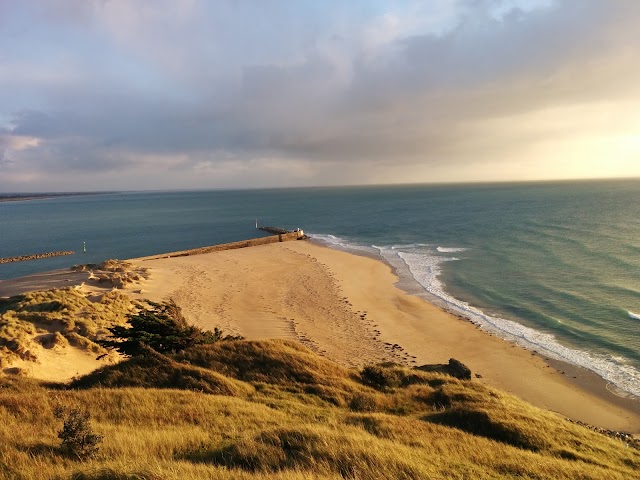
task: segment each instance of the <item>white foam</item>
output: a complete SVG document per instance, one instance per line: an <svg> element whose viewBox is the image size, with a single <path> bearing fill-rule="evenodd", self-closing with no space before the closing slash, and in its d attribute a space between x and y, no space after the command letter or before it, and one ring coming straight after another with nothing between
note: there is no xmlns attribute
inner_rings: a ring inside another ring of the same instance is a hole
<svg viewBox="0 0 640 480"><path fill-rule="evenodd" d="M640 320L640 314L634 313L630 311L628 311L628 314L630 318Z"/></svg>
<svg viewBox="0 0 640 480"><path fill-rule="evenodd" d="M465 316L485 330L489 331L530 350L534 350L549 357L589 369L621 389L635 396L640 396L640 372L631 366L611 357L569 348L559 343L554 335L538 331L513 321L489 315L481 310L453 297L445 291L444 286L438 277L440 273L440 263L454 259L431 255L427 252L414 253L398 252L398 256L404 260L415 279L430 293L445 301L451 309Z"/></svg>
<svg viewBox="0 0 640 480"><path fill-rule="evenodd" d="M393 250L397 250L414 248L421 247L426 247L430 246L429 244L417 243L411 243L413 244L400 245L396 245L389 247ZM383 247L375 247L379 249Z"/></svg>
<svg viewBox="0 0 640 480"><path fill-rule="evenodd" d="M622 364L627 364L631 361L630 360L622 356L610 355L610 358L617 363Z"/></svg>
<svg viewBox="0 0 640 480"><path fill-rule="evenodd" d="M337 249L351 252L356 251L366 252L370 254L376 251L370 246L356 244L348 241L340 237L332 235L323 234L319 234L308 232L308 235L314 239L317 240Z"/></svg>
<svg viewBox="0 0 640 480"><path fill-rule="evenodd" d="M463 252L468 250L467 248L455 247L444 247L438 246L436 251L443 253L448 253Z"/></svg>

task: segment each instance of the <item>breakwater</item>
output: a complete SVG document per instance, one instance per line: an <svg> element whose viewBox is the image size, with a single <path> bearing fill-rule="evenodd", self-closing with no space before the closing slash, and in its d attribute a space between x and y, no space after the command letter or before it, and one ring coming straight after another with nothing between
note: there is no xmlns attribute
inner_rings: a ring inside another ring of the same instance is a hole
<svg viewBox="0 0 640 480"><path fill-rule="evenodd" d="M258 227L258 229L263 231L277 235L281 234L285 234L292 233L291 231L277 227L265 226L260 226L262 227Z"/></svg>
<svg viewBox="0 0 640 480"><path fill-rule="evenodd" d="M0 258L0 264L10 263L17 262L41 259L60 256L71 255L76 253L73 251L59 251L57 252L52 252L35 254L11 257Z"/></svg>
<svg viewBox="0 0 640 480"><path fill-rule="evenodd" d="M297 240L306 238L301 231L296 231L292 232L280 229L286 233L280 233L276 235L221 244L193 249L146 257L139 260L149 260L197 255L202 254L249 247L289 241Z"/></svg>

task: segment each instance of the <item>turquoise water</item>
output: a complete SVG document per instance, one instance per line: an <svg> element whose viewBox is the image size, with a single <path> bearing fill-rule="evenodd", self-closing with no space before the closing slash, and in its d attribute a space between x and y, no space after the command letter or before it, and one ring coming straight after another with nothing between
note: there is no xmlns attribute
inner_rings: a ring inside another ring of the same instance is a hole
<svg viewBox="0 0 640 480"><path fill-rule="evenodd" d="M254 223L257 216L261 223L293 228L298 226L334 247L381 256L398 270L401 287L466 315L486 329L544 354L590 368L623 390L640 396L640 319L630 317L629 312L640 313L640 180L567 183L482 185L466 186L401 186L271 190L132 193L0 203L0 257L59 250L82 251L82 241L86 241L88 253L0 266L0 279L111 258L127 258L230 241L256 236Z"/></svg>

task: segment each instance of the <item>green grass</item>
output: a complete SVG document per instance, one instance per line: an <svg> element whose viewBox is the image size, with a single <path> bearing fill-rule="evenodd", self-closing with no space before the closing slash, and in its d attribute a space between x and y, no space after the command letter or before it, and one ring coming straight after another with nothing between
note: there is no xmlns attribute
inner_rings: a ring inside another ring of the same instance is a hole
<svg viewBox="0 0 640 480"><path fill-rule="evenodd" d="M381 378L393 378L391 385L373 389L358 371L346 369L315 354L296 343L283 341L235 341L194 347L175 355L153 354L106 367L68 386L46 385L24 378L3 378L0 382L0 478L24 479L57 478L108 479L134 478L163 479L230 478L247 479L281 478L286 479L331 478L371 479L388 478L430 478L635 479L640 468L640 450L474 382L394 366L382 367ZM105 437L96 456L83 462L61 453L57 433L62 424L53 414L56 405L89 410L94 431Z"/></svg>

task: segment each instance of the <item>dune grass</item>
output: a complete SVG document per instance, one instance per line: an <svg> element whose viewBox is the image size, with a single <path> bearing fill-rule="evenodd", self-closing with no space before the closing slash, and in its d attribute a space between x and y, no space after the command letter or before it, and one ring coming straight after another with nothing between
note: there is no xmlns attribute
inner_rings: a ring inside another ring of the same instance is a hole
<svg viewBox="0 0 640 480"><path fill-rule="evenodd" d="M92 264L76 265L70 268L75 271L86 271L90 272L89 281L101 285L108 285L118 288L122 288L127 285L140 282L140 281L149 277L147 268L137 266L130 262L114 259L109 259L97 264Z"/></svg>
<svg viewBox="0 0 640 480"><path fill-rule="evenodd" d="M290 341L236 341L196 346L174 355L151 354L104 368L67 386L42 384L26 378L0 378L0 478L24 479L55 478L101 479L189 479L212 478L267 479L348 478L352 479L409 478L635 479L640 468L640 450L471 381L394 366L379 367L383 377L394 378L393 385L371 386L366 373L341 367ZM89 411L93 430L105 437L96 456L84 461L68 457L60 450L57 432L62 426L53 414L57 405Z"/></svg>
<svg viewBox="0 0 640 480"><path fill-rule="evenodd" d="M127 314L133 311L134 307L131 298L115 290L92 297L75 288L66 288L32 292L0 300L0 366L8 365L13 358L18 358L31 361L37 361L37 346L48 348L63 347L70 345L98 354L107 352L95 340L109 334L107 327L125 322Z"/></svg>

